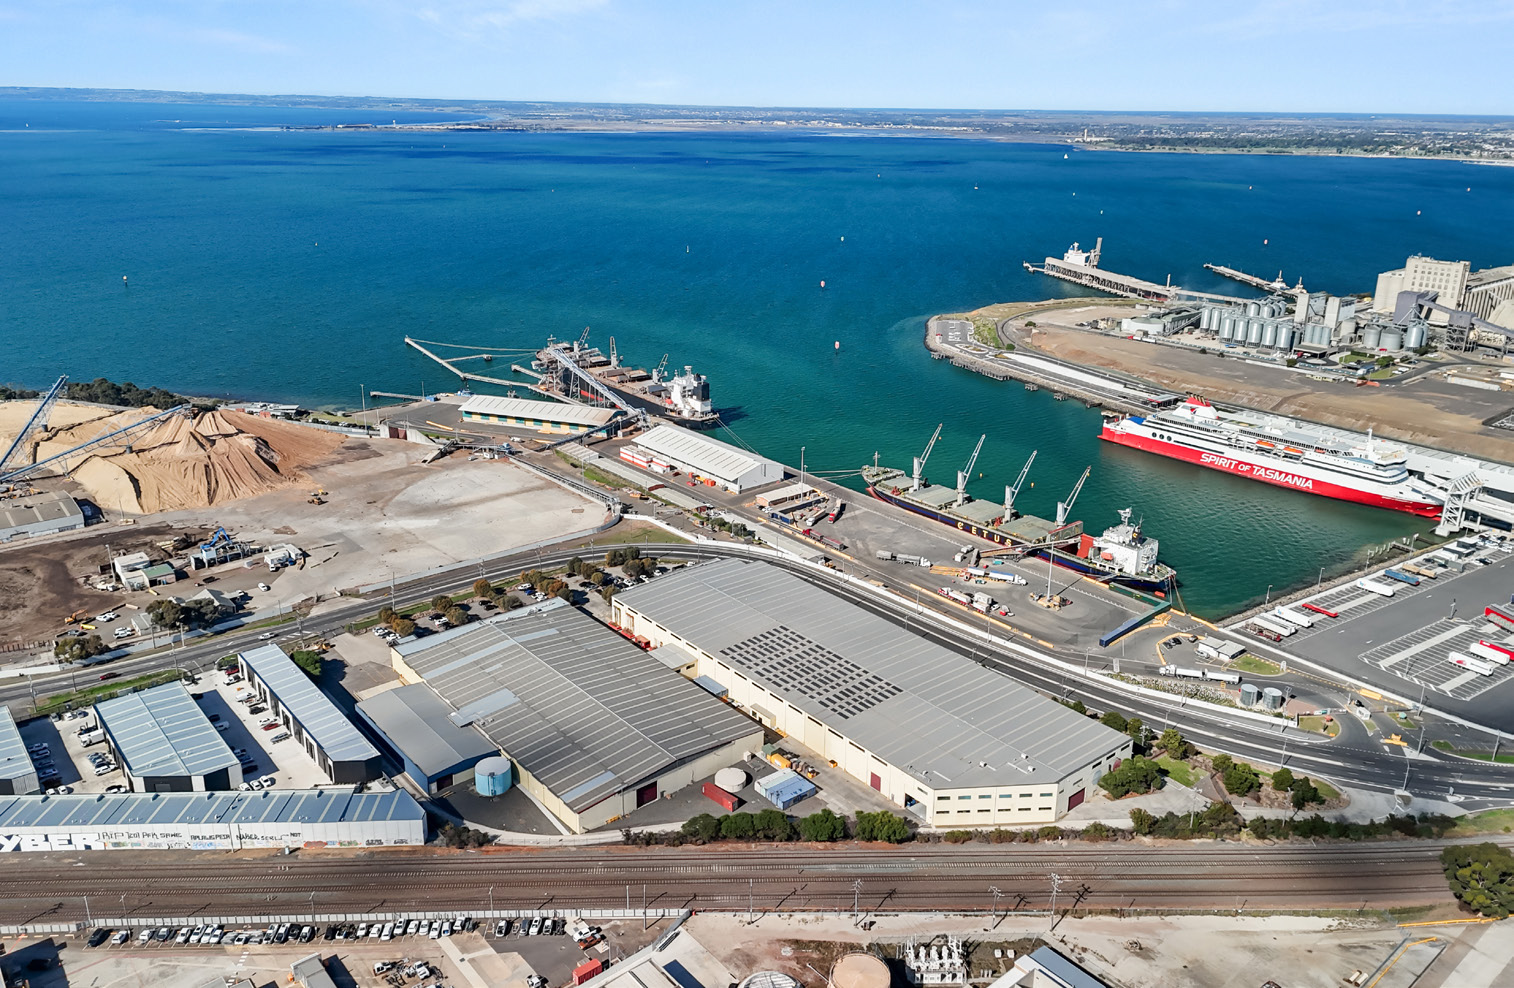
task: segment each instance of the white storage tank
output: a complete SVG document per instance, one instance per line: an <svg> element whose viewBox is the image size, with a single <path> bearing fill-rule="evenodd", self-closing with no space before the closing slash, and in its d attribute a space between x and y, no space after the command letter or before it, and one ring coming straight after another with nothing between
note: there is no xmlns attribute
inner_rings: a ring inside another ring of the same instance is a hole
<svg viewBox="0 0 1514 988"><path fill-rule="evenodd" d="M1264 687L1261 694L1262 704L1265 709L1272 710L1278 710L1282 708L1283 704L1284 696L1281 690L1275 687Z"/></svg>
<svg viewBox="0 0 1514 988"><path fill-rule="evenodd" d="M1263 346L1270 347L1275 346L1277 337L1278 325L1276 321L1272 319L1265 320L1261 342Z"/></svg>
<svg viewBox="0 0 1514 988"><path fill-rule="evenodd" d="M1243 683L1240 688L1240 701L1243 706L1248 707L1253 707L1257 705L1260 699L1261 692L1258 687L1250 683Z"/></svg>
<svg viewBox="0 0 1514 988"><path fill-rule="evenodd" d="M1213 324L1216 310L1211 307L1206 307L1201 310L1200 326L1201 331L1209 331L1213 328Z"/></svg>
<svg viewBox="0 0 1514 988"><path fill-rule="evenodd" d="M509 759L502 756L493 756L480 760L475 766L474 771L476 788L479 795L492 797L502 795L510 789L513 784L513 769Z"/></svg>
<svg viewBox="0 0 1514 988"><path fill-rule="evenodd" d="M1253 345L1260 344L1263 332L1263 322L1261 317L1247 319L1246 343Z"/></svg>
<svg viewBox="0 0 1514 988"><path fill-rule="evenodd" d="M1416 349L1426 345L1427 337L1426 327L1422 324L1417 323L1409 326L1406 331L1404 343L1407 348Z"/></svg>
<svg viewBox="0 0 1514 988"><path fill-rule="evenodd" d="M1381 341L1382 331L1381 327L1374 325L1367 325L1362 330L1362 343L1365 348L1372 350L1378 349L1381 345Z"/></svg>
<svg viewBox="0 0 1514 988"><path fill-rule="evenodd" d="M1221 324L1219 334L1221 339L1226 340L1232 340L1235 334L1236 317L1232 315L1224 315L1221 320Z"/></svg>
<svg viewBox="0 0 1514 988"><path fill-rule="evenodd" d="M1278 328L1276 346L1279 350L1290 350L1294 349L1295 343L1295 331L1293 327L1282 323Z"/></svg>
<svg viewBox="0 0 1514 988"><path fill-rule="evenodd" d="M746 772L738 768L730 767L718 770L714 777L714 781L717 786L729 793L737 793L747 785L748 777Z"/></svg>
<svg viewBox="0 0 1514 988"><path fill-rule="evenodd" d="M1383 329L1380 335L1380 347L1390 352L1402 351L1404 344L1403 334L1399 330L1393 329Z"/></svg>
<svg viewBox="0 0 1514 988"><path fill-rule="evenodd" d="M1246 304L1246 315L1249 317L1255 317L1260 315L1261 310L1261 306L1259 302L1253 301Z"/></svg>

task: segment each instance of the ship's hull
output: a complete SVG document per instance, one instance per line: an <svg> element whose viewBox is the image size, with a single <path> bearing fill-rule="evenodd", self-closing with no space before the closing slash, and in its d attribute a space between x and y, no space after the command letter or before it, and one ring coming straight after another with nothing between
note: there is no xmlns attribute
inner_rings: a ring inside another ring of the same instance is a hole
<svg viewBox="0 0 1514 988"><path fill-rule="evenodd" d="M688 418L676 412L667 405L644 393L599 378L599 383L618 395L629 404L665 418L678 425L692 429L711 429L720 424L717 415L712 415L707 418ZM583 400L603 400L601 396L583 391L581 387L579 394Z"/></svg>
<svg viewBox="0 0 1514 988"><path fill-rule="evenodd" d="M1260 458L1249 458L1244 451L1215 452L1172 443L1116 427L1106 421L1101 432L1101 438L1114 443L1296 491L1433 518L1440 516L1443 506L1439 503L1394 496L1335 482L1321 475L1322 471L1284 468L1267 462Z"/></svg>
<svg viewBox="0 0 1514 988"><path fill-rule="evenodd" d="M1013 548L1024 543L998 532L894 495L873 485L868 485L868 494L879 500L948 526L962 533L1002 546ZM1158 578L1135 576L1107 571L1094 562L1075 555L1059 551L1052 551L1052 561L1056 565L1093 578L1116 583L1143 591L1166 591L1171 585L1173 577ZM1041 557L1051 550L1035 550L1028 554Z"/></svg>

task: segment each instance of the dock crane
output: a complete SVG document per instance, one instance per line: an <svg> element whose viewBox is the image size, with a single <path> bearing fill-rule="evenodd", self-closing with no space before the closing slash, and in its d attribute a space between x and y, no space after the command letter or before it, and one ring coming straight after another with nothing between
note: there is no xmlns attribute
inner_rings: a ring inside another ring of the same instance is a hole
<svg viewBox="0 0 1514 988"><path fill-rule="evenodd" d="M1003 516L1005 520L1013 519L1016 515L1014 503L1028 475L1030 469L1039 451L1034 449L1030 456L1020 472L1014 484L1005 488L1004 511Z"/></svg>
<svg viewBox="0 0 1514 988"><path fill-rule="evenodd" d="M663 376L670 355L666 352L662 357L659 363L652 373L651 378L653 382L662 382Z"/></svg>
<svg viewBox="0 0 1514 988"><path fill-rule="evenodd" d="M1059 528L1066 524L1068 515L1076 501L1079 494L1091 472L1091 466L1086 469L1073 488L1069 496L1065 502L1059 501L1057 505L1056 520L1056 526Z"/></svg>
<svg viewBox="0 0 1514 988"><path fill-rule="evenodd" d="M958 471L955 505L961 507L967 500L966 486L986 437L985 433L980 438L963 470Z"/></svg>
<svg viewBox="0 0 1514 988"><path fill-rule="evenodd" d="M7 466L17 453L22 450L34 435L46 429L50 411L61 395L67 382L67 375L62 375L48 390L14 440L0 457L0 474L5 474Z"/></svg>
<svg viewBox="0 0 1514 988"><path fill-rule="evenodd" d="M912 482L910 490L914 492L918 491L924 483L923 471L930 454L941 433L943 424L939 424L922 454L913 460Z"/></svg>
<svg viewBox="0 0 1514 988"><path fill-rule="evenodd" d="M573 348L576 351L585 347L590 335L590 327L586 326L582 334Z"/></svg>
<svg viewBox="0 0 1514 988"><path fill-rule="evenodd" d="M610 368L617 368L620 366L617 348L615 338L611 335L608 342L609 353L608 354Z"/></svg>

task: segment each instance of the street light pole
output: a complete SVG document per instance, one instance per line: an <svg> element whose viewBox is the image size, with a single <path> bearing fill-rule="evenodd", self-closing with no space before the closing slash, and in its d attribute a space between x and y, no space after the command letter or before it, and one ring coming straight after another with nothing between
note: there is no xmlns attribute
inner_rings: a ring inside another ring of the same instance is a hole
<svg viewBox="0 0 1514 988"><path fill-rule="evenodd" d="M1050 873L1051 887L1051 903L1052 925L1054 929L1056 921L1056 900L1062 880L1061 876L1055 873Z"/></svg>
<svg viewBox="0 0 1514 988"><path fill-rule="evenodd" d="M854 892L854 924L858 921L859 917L860 903L860 893L863 883L861 879L857 879L853 883L852 887Z"/></svg>
<svg viewBox="0 0 1514 988"><path fill-rule="evenodd" d="M988 890L991 895L991 923L990 930L997 926L997 903L1004 893L996 886L990 886Z"/></svg>

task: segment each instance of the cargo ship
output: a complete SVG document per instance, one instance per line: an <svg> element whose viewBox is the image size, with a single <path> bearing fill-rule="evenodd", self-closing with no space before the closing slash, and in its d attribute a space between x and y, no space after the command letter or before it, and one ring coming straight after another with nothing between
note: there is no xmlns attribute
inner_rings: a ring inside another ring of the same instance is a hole
<svg viewBox="0 0 1514 988"><path fill-rule="evenodd" d="M569 400L605 403L607 395L599 392L595 385L608 390L626 404L666 418L676 424L691 428L712 428L719 424L719 416L711 404L709 380L686 365L681 374L667 375L667 354L653 371L623 366L612 336L609 342L609 354L587 344L587 332L577 342L568 343L549 338L546 346L538 352L530 367L542 376L540 384L543 390L560 394ZM569 362L593 380L593 384L562 366Z"/></svg>
<svg viewBox="0 0 1514 988"><path fill-rule="evenodd" d="M1049 557L1053 564L1104 582L1112 582L1143 591L1164 593L1176 584L1176 571L1158 560L1159 542L1143 533L1139 522L1130 524L1131 508L1120 511L1121 523L1094 537L1084 533L1082 522L1067 520L1073 504L1089 474L1087 469L1065 502L1059 502L1055 521L1021 513L1014 505L1037 453L1031 455L1014 485L1006 486L1003 503L977 500L966 492L966 484L983 443L982 437L965 469L958 472L955 489L929 483L922 472L940 431L939 426L922 456L914 458L912 472L874 464L861 470L869 495L1023 556Z"/></svg>
<svg viewBox="0 0 1514 988"><path fill-rule="evenodd" d="M1367 436L1364 441L1352 442L1308 430L1307 425L1262 424L1239 414L1219 410L1195 395L1171 410L1145 415L1105 415L1101 439L1297 491L1430 517L1440 516L1445 496L1437 489L1413 478L1407 468L1407 453L1402 447Z"/></svg>

